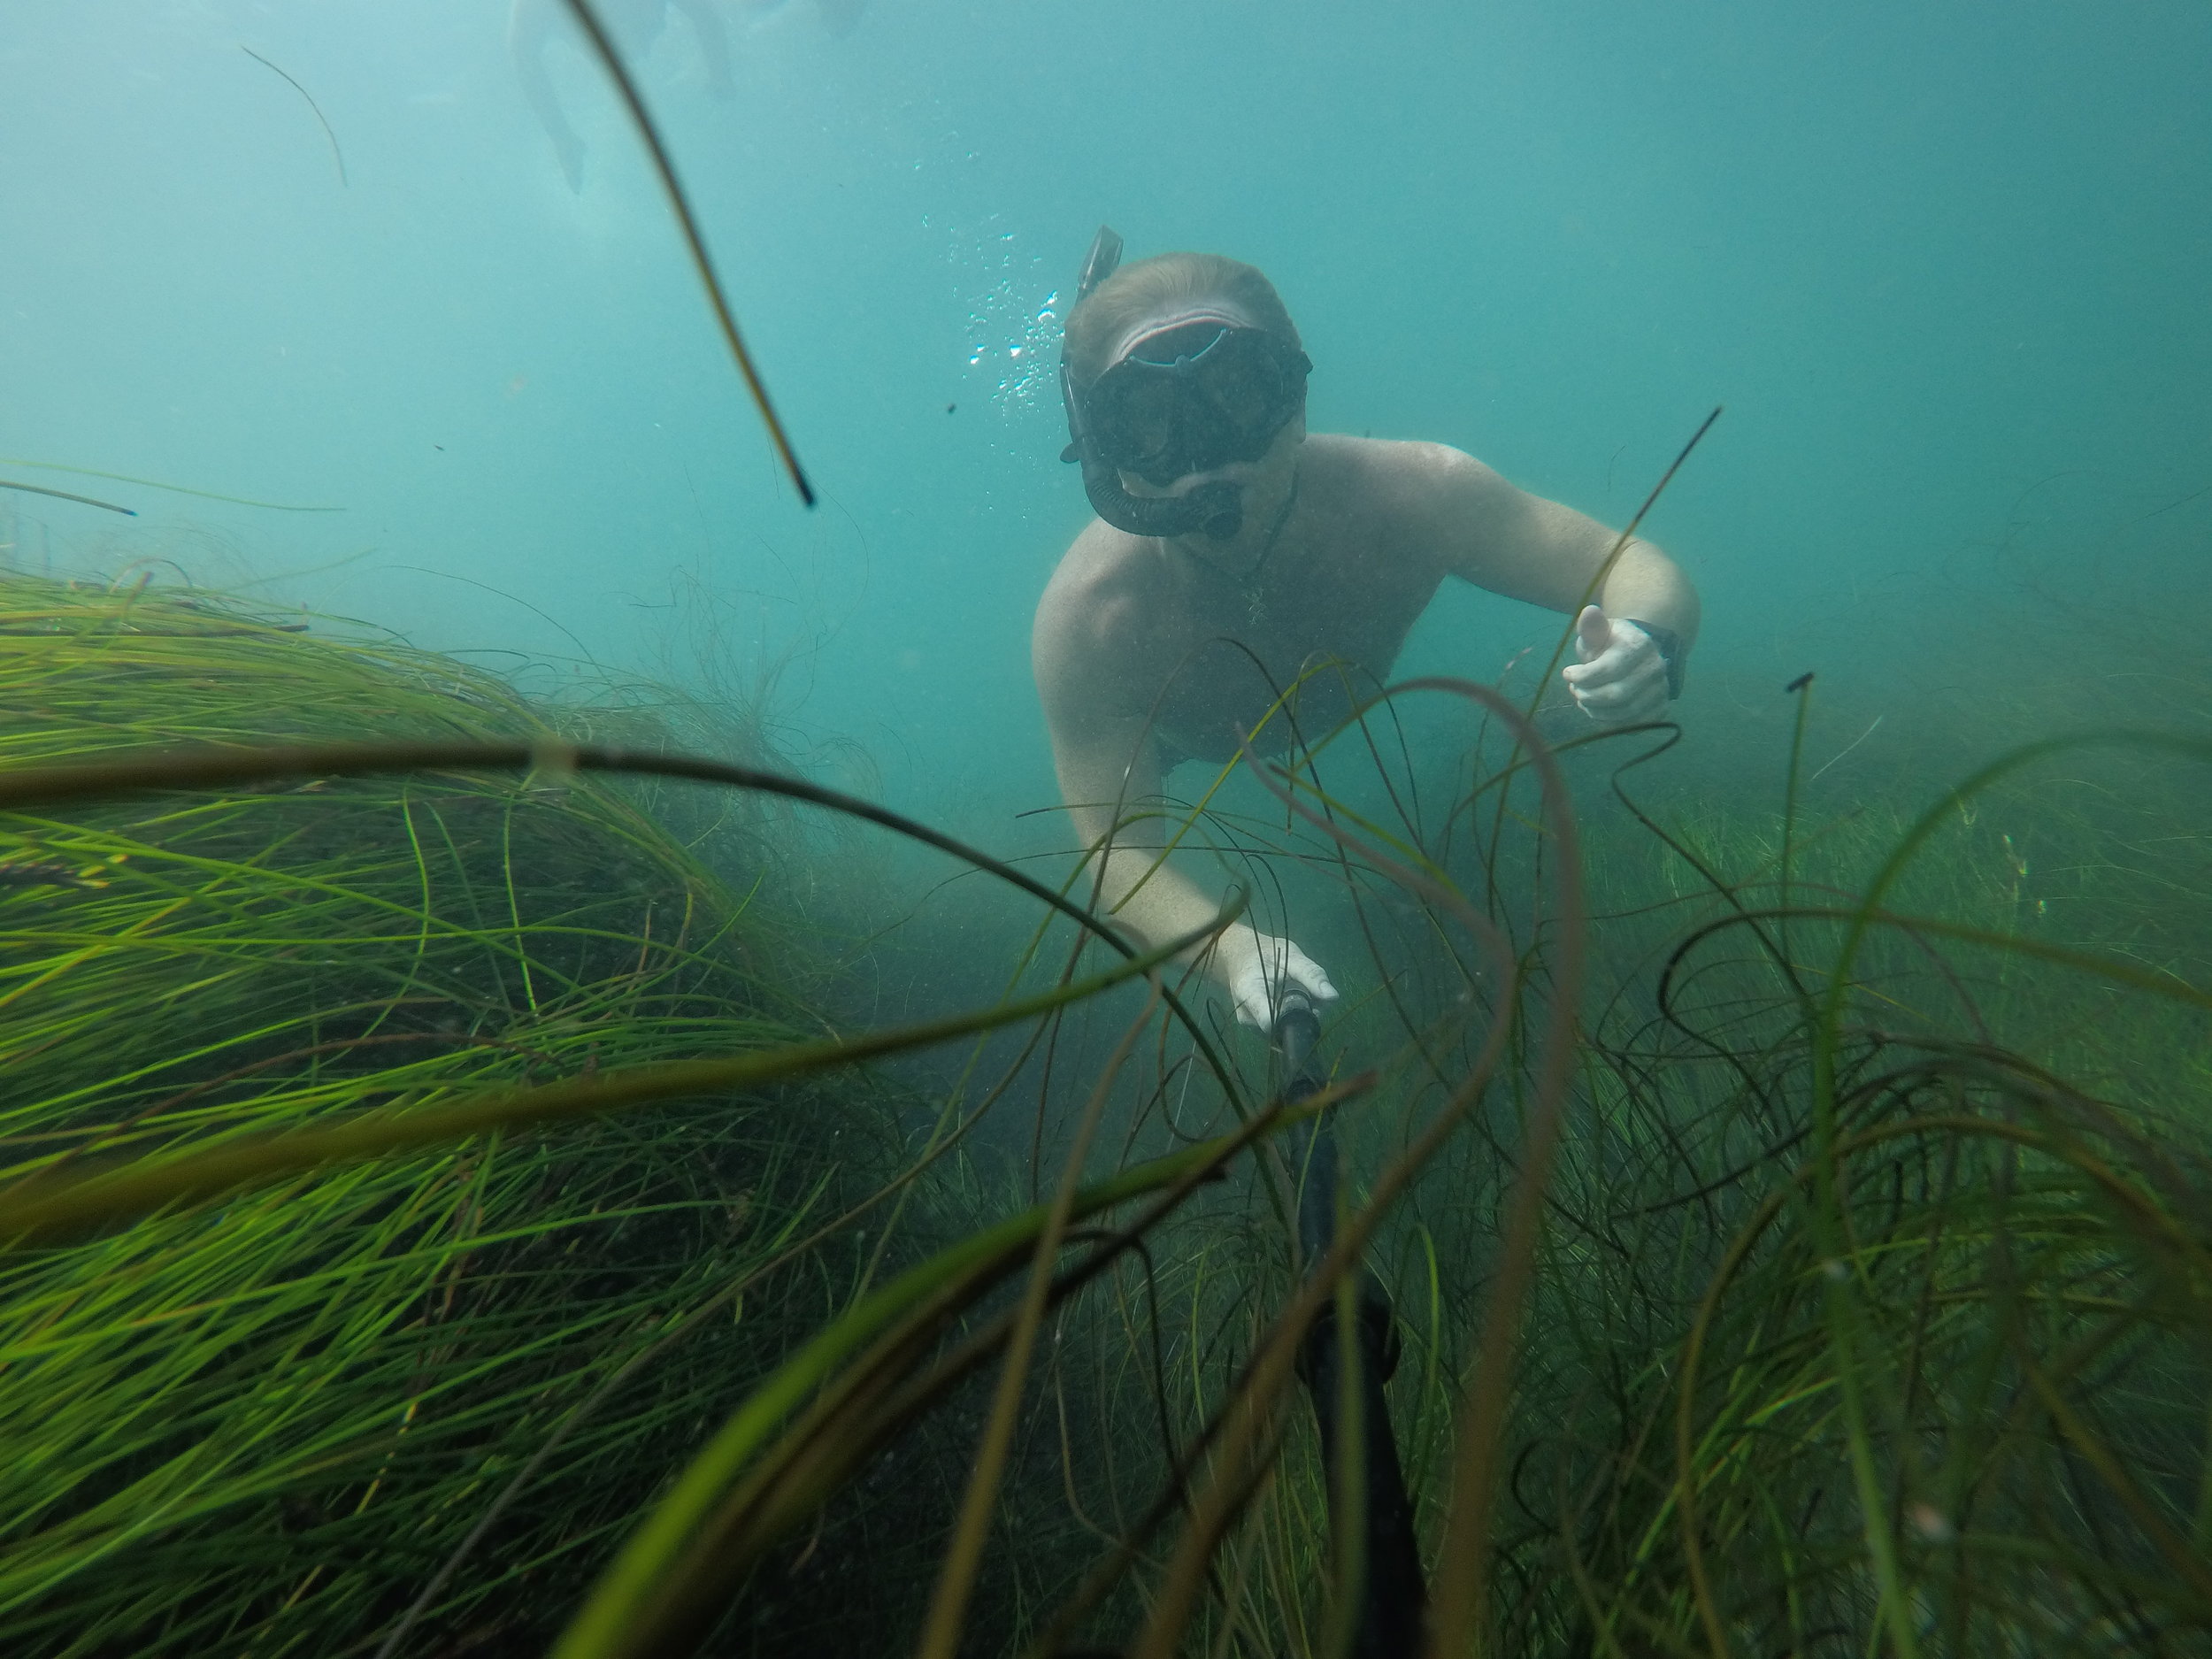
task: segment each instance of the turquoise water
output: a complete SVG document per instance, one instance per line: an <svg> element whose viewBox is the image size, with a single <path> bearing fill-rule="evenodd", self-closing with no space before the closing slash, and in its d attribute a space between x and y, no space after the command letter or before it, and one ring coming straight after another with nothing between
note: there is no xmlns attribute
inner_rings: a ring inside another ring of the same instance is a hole
<svg viewBox="0 0 2212 1659"><path fill-rule="evenodd" d="M285 514L81 478L73 486L139 508L133 520L31 496L10 499L19 561L105 573L155 560L499 661L568 659L774 685L790 741L821 770L1003 845L1053 786L1027 666L1027 619L1058 553L1087 517L1051 381L1058 314L1093 229L1110 220L1137 254L1194 246L1251 259L1274 277L1311 349L1313 426L1457 443L1525 486L1619 523L1709 407L1729 411L1647 527L1702 589L1707 620L1682 717L1715 741L1806 667L1901 723L1931 685L1965 703L2026 685L2085 622L2117 673L2203 657L2191 627L2211 518L2212 13L2200 4L1872 4L1833 11L1732 4L1043 4L722 6L733 84L717 97L687 20L632 45L733 301L824 502L808 514L778 476L632 132L595 67L565 39L547 62L588 153L575 193L519 90L501 0L244 4L12 0L0 29L0 452L338 512ZM1435 608L1405 660L1486 677L1555 624L1525 607L1462 592ZM71 476L9 465L0 476L71 488Z"/></svg>
<svg viewBox="0 0 2212 1659"><path fill-rule="evenodd" d="M1010 856L1065 844L1028 664L1032 610L1061 552L1089 520L1053 382L1074 273L1101 221L1135 255L1214 249L1259 264L1302 325L1314 372L1311 422L1458 445L1527 488L1618 525L1717 404L1726 411L1646 526L1701 589L1705 624L1685 695L1682 748L1635 779L1694 842L1751 826L1717 862L1763 884L1793 680L1819 674L1795 895L1874 856L1970 757L2056 726L2119 720L2201 731L2212 712L2212 12L2200 0L1850 6L1516 0L702 0L729 46L726 88L688 14L606 0L822 504L795 501L719 340L638 134L565 24L544 67L584 147L574 188L532 109L508 39L511 0L7 0L0 8L0 479L105 497L139 515L0 490L4 558L19 569L185 578L394 631L514 673L527 687L611 674L763 699L791 762ZM1621 1225L1545 1260L1512 1434L1555 1433L1617 1460L1640 1528L1648 1423L1671 1417L1678 1315L1736 1220L1682 1200L1748 1205L1797 1165L1787 1125L1812 1087L1785 1042L1724 1092L1707 1050L1764 1042L1766 980L1741 1018L1732 936L1674 981L1679 1042L1651 1023L1657 966L1695 904L1654 915L1657 847L1593 788L1584 791L1601 910L1587 1067L1554 1189L1561 1215ZM2152 768L2049 775L1959 809L1962 831L1900 908L1953 911L2029 946L2088 947L2202 979L2202 792ZM1930 993L1930 1029L2085 1056L2083 1079L2200 1128L2207 1064L2200 1010L2170 1019L2022 971L2028 952L1909 961L1851 1019L1922 1017L1886 991ZM2047 1280L2101 1318L2124 1295L2181 1333L2123 1372L2065 1372L2173 1518L2201 1514L2202 1286L2122 1234L2085 1236ZM1371 1261L1395 1275L1402 1312L1431 1306L1409 1246L1417 1221L1438 1244L1425 1381L1409 1365L1394 1406L1432 1512L1511 1160L1471 1133L1388 1221ZM935 887L930 907L860 857L800 872L886 912L832 918L859 941L839 1014L885 1023L1004 986L1033 912L978 882ZM1348 1064L1386 1053L1423 1020L1457 1037L1470 991L1432 913L1376 894L1357 914L1311 870L1285 876L1296 931L1343 982L1327 1042ZM1043 1176L1132 1004L1087 1006L1055 1033L972 1146L949 1210L997 1216ZM1402 667L1488 679L1557 639L1562 618L1487 594L1449 590L1419 624ZM1200 1298L1274 1248L1227 1208L1174 1240L1193 1291L1169 1356L1226 1364L1238 1338ZM2103 1525L2057 1434L2013 1412L1979 1468L2026 1470L2034 1548ZM1057 1512L1058 1471L1018 1467L1006 1487L1048 1518L987 1567L1025 1617L1073 1534ZM1432 1106L1431 1050L1407 1047L1346 1145L1356 1186ZM1736 1335L1749 1356L1799 1345L1763 1308L1840 1265L1815 1228L1736 1300ZM1857 1523L1832 1498L1771 1560L1746 1555L1742 1596L1808 1583L1794 1563L1855 1562ZM1732 1502L1846 1489L1835 1440L1744 1463ZM1621 1605L1679 1613L1673 1543L1655 1525L1609 1558ZM934 1580L934 1536L896 1506L889 1563L857 1556L867 1596L917 1597ZM1988 1425L1971 1328L1927 1364L1962 1445ZM2002 1274L1926 1280L2021 1354L2009 1258ZM2186 1217L2202 1170L2113 1135L2112 1163ZM1025 1031L972 1071L944 1048L908 1072L932 1109L1013 1063ZM2161 1594L2172 1560L2133 1549L2139 1516L2078 1577ZM1746 1386L1746 1423L1821 1399L1829 1378L1771 1367ZM1152 1404L1100 1386L1099 1442L1148 1455ZM1576 1366L1595 1309L1632 1371L1592 1405ZM917 1515L970 1466L970 1420L948 1413L953 1475L902 1463ZM1317 1499L1288 1527L1287 1605L1317 1583ZM1990 1609L2030 1630L2068 1594L1989 1578ZM1548 902L1517 841L1499 863L1513 926ZM1932 1440L1908 1357L1898 1467ZM1414 776L1442 770L1464 724L1422 726ZM1854 1025L1873 1067L1918 1040Z"/></svg>

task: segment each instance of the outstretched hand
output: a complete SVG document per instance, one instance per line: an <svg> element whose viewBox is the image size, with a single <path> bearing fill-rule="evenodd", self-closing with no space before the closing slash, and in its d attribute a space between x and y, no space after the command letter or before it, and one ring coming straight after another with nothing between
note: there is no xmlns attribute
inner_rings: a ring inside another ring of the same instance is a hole
<svg viewBox="0 0 2212 1659"><path fill-rule="evenodd" d="M1272 1026L1285 993L1294 991L1302 995L1317 1008L1337 999L1339 995L1325 972L1290 940L1254 931L1255 954L1229 980L1228 987L1240 1023L1265 1031Z"/></svg>
<svg viewBox="0 0 2212 1659"><path fill-rule="evenodd" d="M1653 638L1632 622L1610 620L1597 605L1586 606L1576 620L1576 645L1579 662L1562 669L1562 676L1582 710L1598 722L1612 726L1663 718L1670 695L1666 664Z"/></svg>

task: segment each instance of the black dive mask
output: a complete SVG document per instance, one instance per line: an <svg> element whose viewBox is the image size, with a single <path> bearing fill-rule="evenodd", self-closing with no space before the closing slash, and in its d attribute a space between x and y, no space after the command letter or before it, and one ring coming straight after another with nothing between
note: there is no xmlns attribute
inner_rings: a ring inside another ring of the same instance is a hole
<svg viewBox="0 0 2212 1659"><path fill-rule="evenodd" d="M1194 472L1259 460L1302 403L1309 358L1266 331L1216 320L1182 322L1140 340L1093 385L1084 398L1087 431L1104 460L1162 488Z"/></svg>
<svg viewBox="0 0 2212 1659"><path fill-rule="evenodd" d="M1302 404L1310 359L1272 334L1224 319L1202 318L1175 323L1138 341L1079 398L1063 354L1062 383L1072 440L1062 459L1081 462L1087 496L1100 518L1129 534L1168 538L1202 531L1215 540L1227 540L1242 526L1241 486L1225 480L1211 481L1179 496L1147 497L1130 495L1120 481L1125 471L1163 488L1192 473L1259 460ZM1122 242L1110 228L1101 227L1078 287L1078 303L1118 265Z"/></svg>

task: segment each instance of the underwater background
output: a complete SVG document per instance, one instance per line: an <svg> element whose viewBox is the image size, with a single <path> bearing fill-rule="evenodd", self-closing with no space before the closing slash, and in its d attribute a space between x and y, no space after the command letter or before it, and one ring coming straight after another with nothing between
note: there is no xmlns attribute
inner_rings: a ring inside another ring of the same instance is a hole
<svg viewBox="0 0 2212 1659"><path fill-rule="evenodd" d="M2177 1653L2212 1636L2212 13L2200 4L1284 4L725 0L603 5L820 503L802 507L744 393L634 124L556 0L9 3L0 13L0 1647L32 1653L437 1654L718 1652L1343 1655L1352 1640L1326 1476L1291 1371L1303 1259L1286 1248L1269 1055L1204 995L1164 1012L1020 885L1073 873L1027 651L1036 596L1089 510L1062 449L1058 329L1094 232L1249 259L1276 281L1313 356L1312 427L1455 443L1529 489L1621 526L1711 409L1726 409L1644 523L1703 598L1679 735L1597 739L1571 710L1404 699L1386 741L1285 781L1359 833L1292 820L1256 780L1177 773L1194 828L1334 972L1347 1208L1405 1345L1390 1404L1445 1628L1523 1654ZM1419 622L1398 666L1533 693L1564 618L1456 585ZM144 787L48 771L149 744L476 744ZM882 836L821 790L847 790L969 842L954 859ZM664 766L679 749L795 775L796 795ZM538 63L581 144L568 167L524 89ZM706 1555L636 1556L686 1502ZM545 740L626 748L565 772ZM549 28L518 63L510 14ZM277 1172L227 1186L235 1148Z"/></svg>
<svg viewBox="0 0 2212 1659"><path fill-rule="evenodd" d="M2212 17L2196 4L1857 4L1847 11L1705 4L872 4L855 16L726 4L733 86L711 97L691 24L673 15L637 66L748 335L824 503L799 509L729 368L659 189L604 78L565 34L545 60L588 153L574 194L519 89L500 4L15 4L0 21L1 452L337 512L286 515L138 490L136 522L21 496L19 561L110 571L141 558L395 627L427 648L776 678L775 709L895 803L997 834L1054 793L1025 656L1028 616L1057 555L1087 517L1055 386L1058 316L1093 229L1110 221L1140 253L1199 247L1254 261L1277 281L1311 348L1313 427L1434 439L1468 449L1525 487L1620 524L1709 406L1729 411L1647 530L1692 572L1707 611L1684 717L1694 745L1731 742L1719 681L1769 688L1809 668L1853 691L1891 727L2028 689L2050 668L2121 678L2202 654L2191 632L2153 641L2208 595L2203 536L2211 520ZM1538 612L1455 588L1421 626L1405 665L1490 675L1551 626Z"/></svg>

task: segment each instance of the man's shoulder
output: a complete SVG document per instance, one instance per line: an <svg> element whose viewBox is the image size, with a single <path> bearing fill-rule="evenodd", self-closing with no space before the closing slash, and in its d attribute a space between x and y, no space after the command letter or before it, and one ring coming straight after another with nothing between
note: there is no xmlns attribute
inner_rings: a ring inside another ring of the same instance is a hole
<svg viewBox="0 0 2212 1659"><path fill-rule="evenodd" d="M1495 479L1498 475L1474 457L1448 444L1420 440L1390 440L1337 434L1315 434L1306 441L1310 457L1342 485L1368 492L1393 494L1411 503L1472 480Z"/></svg>
<svg viewBox="0 0 2212 1659"><path fill-rule="evenodd" d="M1032 645L1042 664L1048 659L1063 668L1099 652L1117 655L1156 628L1156 617L1148 626L1146 616L1158 605L1159 561L1148 556L1151 544L1095 520L1073 541L1049 580L1036 611Z"/></svg>
<svg viewBox="0 0 2212 1659"><path fill-rule="evenodd" d="M1408 552L1440 549L1498 489L1512 488L1473 456L1445 443L1317 434L1308 441L1324 497L1338 512L1349 514L1379 531L1388 543Z"/></svg>
<svg viewBox="0 0 2212 1659"><path fill-rule="evenodd" d="M1071 542L1048 582L1040 608L1088 610L1102 603L1139 596L1156 583L1158 561L1149 556L1153 544L1094 519Z"/></svg>

